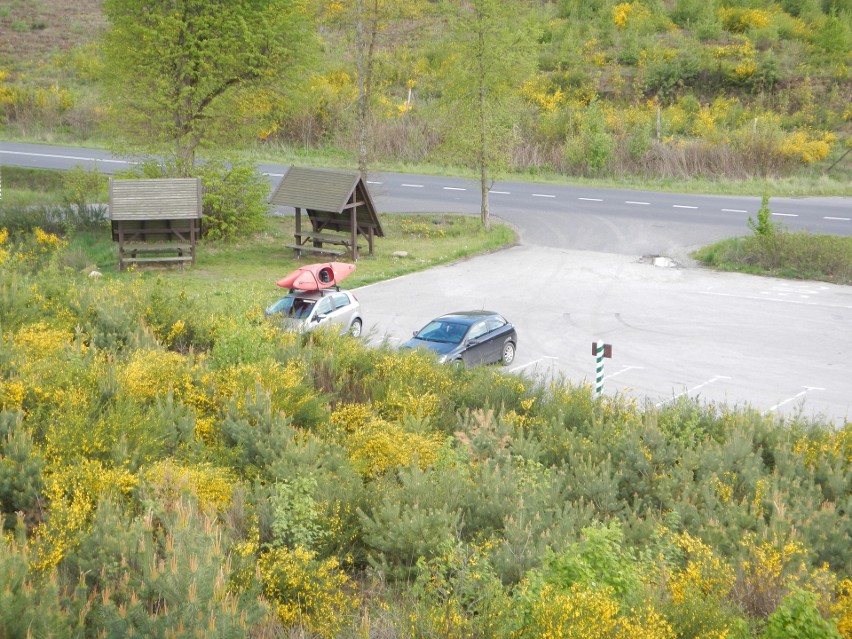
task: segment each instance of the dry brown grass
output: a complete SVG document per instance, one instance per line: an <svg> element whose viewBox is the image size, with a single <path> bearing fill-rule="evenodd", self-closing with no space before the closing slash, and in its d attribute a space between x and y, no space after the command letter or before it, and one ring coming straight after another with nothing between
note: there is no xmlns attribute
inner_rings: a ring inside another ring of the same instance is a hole
<svg viewBox="0 0 852 639"><path fill-rule="evenodd" d="M92 41L105 25L105 19L101 11L102 0L4 0L0 5L0 64L16 70L49 62L51 55Z"/></svg>

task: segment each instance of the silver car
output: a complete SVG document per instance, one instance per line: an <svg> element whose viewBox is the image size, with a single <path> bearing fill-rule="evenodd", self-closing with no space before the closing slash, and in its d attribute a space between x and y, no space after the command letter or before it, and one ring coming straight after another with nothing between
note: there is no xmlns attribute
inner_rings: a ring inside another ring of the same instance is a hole
<svg viewBox="0 0 852 639"><path fill-rule="evenodd" d="M363 323L360 304L352 292L332 289L324 289L316 291L293 291L266 309L266 317L281 317L284 328L301 332L308 332L322 326L339 325L341 334L346 333L358 338L362 331Z"/></svg>

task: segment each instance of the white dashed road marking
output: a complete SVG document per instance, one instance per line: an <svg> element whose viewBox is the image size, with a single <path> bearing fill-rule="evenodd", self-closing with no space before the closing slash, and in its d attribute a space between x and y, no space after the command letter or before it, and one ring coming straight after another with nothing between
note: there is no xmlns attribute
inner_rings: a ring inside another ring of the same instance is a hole
<svg viewBox="0 0 852 639"><path fill-rule="evenodd" d="M445 187L447 186L443 187L443 190L461 191L465 191L467 190L466 188L454 187Z"/></svg>
<svg viewBox="0 0 852 639"><path fill-rule="evenodd" d="M377 181L370 181L368 180L367 182L368 184L381 185L383 184L383 182Z"/></svg>
<svg viewBox="0 0 852 639"><path fill-rule="evenodd" d="M844 217L824 217L823 219L827 220L840 221L852 221L852 218Z"/></svg>
<svg viewBox="0 0 852 639"><path fill-rule="evenodd" d="M673 205L673 208L691 209L695 209L699 208L697 206L685 205Z"/></svg>
<svg viewBox="0 0 852 639"><path fill-rule="evenodd" d="M731 209L723 208L722 211L725 212L745 213L749 211L737 209Z"/></svg>
<svg viewBox="0 0 852 639"><path fill-rule="evenodd" d="M578 197L578 200L586 201L603 202L603 199L599 198L594 198Z"/></svg>
<svg viewBox="0 0 852 639"><path fill-rule="evenodd" d="M421 184L410 184L404 183L400 185L404 187L418 188L422 188L425 186Z"/></svg>
<svg viewBox="0 0 852 639"><path fill-rule="evenodd" d="M503 194L508 195L512 194L510 192L502 191L488 191L492 194Z"/></svg>
<svg viewBox="0 0 852 639"><path fill-rule="evenodd" d="M532 196L535 197L553 198L557 197L555 195L547 194L543 194L533 193Z"/></svg>
<svg viewBox="0 0 852 639"><path fill-rule="evenodd" d="M635 201L625 201L626 204L643 205L650 205L650 203L649 202Z"/></svg>
<svg viewBox="0 0 852 639"><path fill-rule="evenodd" d="M772 213L773 216L788 217L798 217L798 214L780 213Z"/></svg>

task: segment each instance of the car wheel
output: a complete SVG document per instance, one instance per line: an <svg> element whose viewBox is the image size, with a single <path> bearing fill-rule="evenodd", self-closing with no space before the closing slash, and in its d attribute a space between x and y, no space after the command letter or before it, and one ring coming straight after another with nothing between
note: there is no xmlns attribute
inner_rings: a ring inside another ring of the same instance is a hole
<svg viewBox="0 0 852 639"><path fill-rule="evenodd" d="M362 322L360 319L356 318L350 326L349 333L352 337L360 337L362 330Z"/></svg>
<svg viewBox="0 0 852 639"><path fill-rule="evenodd" d="M510 341L504 344L503 348L501 361L502 365L506 366L510 365L513 361L515 357L515 345Z"/></svg>

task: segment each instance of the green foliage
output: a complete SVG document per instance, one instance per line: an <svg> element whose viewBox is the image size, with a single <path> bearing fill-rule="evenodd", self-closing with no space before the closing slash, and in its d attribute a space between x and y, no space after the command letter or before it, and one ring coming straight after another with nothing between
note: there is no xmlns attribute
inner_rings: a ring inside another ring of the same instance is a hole
<svg viewBox="0 0 852 639"><path fill-rule="evenodd" d="M9 410L0 410L0 512L6 516L2 528L11 527L14 523L14 513L21 513L31 525L38 518L44 487L42 475L45 461L39 450L34 446L31 435L25 430L23 415Z"/></svg>
<svg viewBox="0 0 852 639"><path fill-rule="evenodd" d="M197 175L202 179L203 189L202 207L204 231L209 239L229 239L241 236L246 236L258 230L267 211L268 184L253 164L242 162L225 163L219 160L213 160L203 164L197 168Z"/></svg>
<svg viewBox="0 0 852 639"><path fill-rule="evenodd" d="M816 597L811 593L801 590L796 590L790 594L768 618L766 627L760 636L763 639L786 639L790 637L795 637L803 639L840 639L841 635L837 629L836 625L822 616L816 606Z"/></svg>
<svg viewBox="0 0 852 639"><path fill-rule="evenodd" d="M107 220L107 207L103 204L108 198L106 191L107 181L105 177L98 172L97 168L91 171L86 171L80 164L63 173L63 184L66 194L66 202L68 210L68 222L75 227L82 227L91 226Z"/></svg>
<svg viewBox="0 0 852 639"><path fill-rule="evenodd" d="M273 79L280 80L297 70L304 53L312 47L302 4L288 0L198 2L194 0L181 0L179 11L165 6L152 8L145 0L107 0L102 8L111 25L104 37L105 77L121 134L152 150L163 144L171 151L180 175L190 175L198 146L210 140L218 127L232 137L236 128L221 125L223 120L232 123L256 116L251 106L252 96Z"/></svg>
<svg viewBox="0 0 852 639"><path fill-rule="evenodd" d="M734 270L793 278L818 280L844 284L852 283L852 240L846 237L815 235L803 232L790 233L780 232L768 238L759 235L723 241L703 248L695 253L694 257L713 267L725 270Z"/></svg>
<svg viewBox="0 0 852 639"><path fill-rule="evenodd" d="M756 235L762 238L767 239L774 237L780 230L780 224L773 223L771 219L771 211L769 207L769 195L763 194L762 203L757 215L757 222L749 216L748 223L749 228Z"/></svg>

